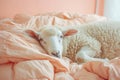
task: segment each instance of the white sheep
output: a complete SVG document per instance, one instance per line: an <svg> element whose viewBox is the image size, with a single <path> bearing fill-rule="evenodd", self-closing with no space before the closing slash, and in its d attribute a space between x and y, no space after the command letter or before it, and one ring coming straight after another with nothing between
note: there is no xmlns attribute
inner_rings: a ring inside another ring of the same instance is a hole
<svg viewBox="0 0 120 80"><path fill-rule="evenodd" d="M94 61L105 61L107 60L103 58L105 58L112 59L116 57L120 56L120 22L96 22L98 23L93 23L85 24L80 26L64 27L58 27L54 26L54 27L47 26L40 29L41 30L37 32L32 30L27 30L26 32L35 37L38 39L42 47L46 50L48 54L53 55L60 58L60 57L65 56L69 58L74 61L81 63L81 62Z"/></svg>

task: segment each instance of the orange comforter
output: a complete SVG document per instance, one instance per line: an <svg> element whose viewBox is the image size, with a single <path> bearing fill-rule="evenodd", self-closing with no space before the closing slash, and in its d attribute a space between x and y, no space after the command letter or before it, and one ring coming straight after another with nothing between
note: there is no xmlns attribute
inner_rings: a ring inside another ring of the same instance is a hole
<svg viewBox="0 0 120 80"><path fill-rule="evenodd" d="M120 80L120 59L118 58L112 60L108 63L96 62L88 62L80 65L80 64L73 63L72 61L65 57L62 59L60 59L47 55L36 40L27 35L24 31L26 29L32 29L37 30L44 25L53 25L64 26L75 25L79 25L90 22L103 21L107 20L106 19L105 17L101 17L96 15L83 15L64 13L50 13L48 14L43 14L41 15L39 14L35 16L21 15L20 14L15 16L14 19L2 19L0 22L0 80Z"/></svg>

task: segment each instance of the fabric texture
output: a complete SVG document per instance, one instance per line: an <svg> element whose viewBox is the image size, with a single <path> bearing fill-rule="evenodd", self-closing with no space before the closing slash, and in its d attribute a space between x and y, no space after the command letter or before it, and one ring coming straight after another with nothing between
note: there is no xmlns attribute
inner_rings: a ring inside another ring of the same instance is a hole
<svg viewBox="0 0 120 80"><path fill-rule="evenodd" d="M92 22L103 21L104 21L108 20L104 17L96 15L84 15L65 13L48 13L46 14L38 14L34 16L30 16L23 14L18 14L12 19L8 19L10 18L0 20L0 80L120 80L120 59L118 58L112 60L108 63L99 62L93 61L82 64L78 64L73 62L69 59L65 57L62 59L60 59L47 55L44 51L40 46L38 41L31 37L26 34L24 30L28 29L39 30L41 26L48 25L64 26L75 25L79 25Z"/></svg>

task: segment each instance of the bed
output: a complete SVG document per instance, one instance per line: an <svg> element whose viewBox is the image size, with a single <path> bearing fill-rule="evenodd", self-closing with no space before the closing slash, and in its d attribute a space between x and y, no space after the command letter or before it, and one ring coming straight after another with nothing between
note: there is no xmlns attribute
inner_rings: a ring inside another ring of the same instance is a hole
<svg viewBox="0 0 120 80"><path fill-rule="evenodd" d="M51 56L50 56L46 53L44 51L39 44L39 42L33 38L27 35L24 30L28 29L39 30L42 26L47 25L67 26L72 25L80 25L88 23L96 22L100 21L104 21L108 20L104 17L96 15L91 15L93 14L88 15L76 14L66 13L60 12L62 13L53 13L39 14L32 16L27 15L23 14L18 14L13 17L15 18L9 18L1 19L0 22L0 80L120 80L120 59L118 58L112 59L109 63L105 63L96 61L93 61L82 64L78 64L72 61L66 57L63 57L63 59L59 59L55 57Z"/></svg>

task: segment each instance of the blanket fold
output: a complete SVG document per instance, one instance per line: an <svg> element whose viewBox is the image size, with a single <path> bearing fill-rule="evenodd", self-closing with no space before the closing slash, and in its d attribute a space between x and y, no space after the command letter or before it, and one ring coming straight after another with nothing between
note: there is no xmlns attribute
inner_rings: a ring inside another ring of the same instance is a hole
<svg viewBox="0 0 120 80"><path fill-rule="evenodd" d="M34 16L31 16L23 14L18 14L12 19L4 19L0 20L0 80L120 80L120 59L118 58L114 59L107 63L93 61L82 64L78 64L73 62L69 59L65 57L61 59L55 58L57 57L50 56L43 50L39 44L39 42L28 35L25 32L26 29L32 29L37 31L38 30L45 25L50 25L63 26L76 25L76 26L91 22L104 21L108 20L104 17L96 15L82 15L66 13L49 13L47 14L38 14Z"/></svg>

